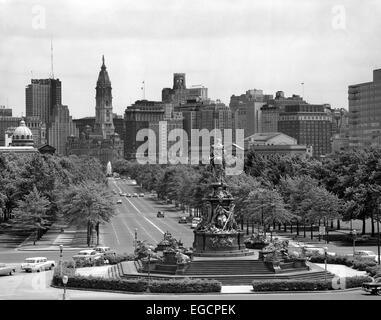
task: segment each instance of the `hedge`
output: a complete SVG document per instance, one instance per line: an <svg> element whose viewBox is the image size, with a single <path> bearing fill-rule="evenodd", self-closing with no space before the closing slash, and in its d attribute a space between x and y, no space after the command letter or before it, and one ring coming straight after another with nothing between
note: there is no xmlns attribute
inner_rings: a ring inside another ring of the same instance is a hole
<svg viewBox="0 0 381 320"><path fill-rule="evenodd" d="M100 266L105 265L105 260L108 260L108 264L110 265L114 265L124 261L131 261L135 260L135 256L132 254L123 253L125 254L107 254L103 256L104 257L91 262L88 260L82 259L84 260L79 260L75 261L75 266L76 268L87 267ZM68 268L74 268L74 261L72 260L70 261L64 261L62 264Z"/></svg>
<svg viewBox="0 0 381 320"><path fill-rule="evenodd" d="M369 276L353 276L355 277L351 277L345 278L345 286L347 289L352 288L356 288L361 287L363 283L368 282L372 282L373 279Z"/></svg>
<svg viewBox="0 0 381 320"><path fill-rule="evenodd" d="M319 280L279 280L257 281L254 280L252 283L254 291L319 291L332 289L332 285L330 281L327 282Z"/></svg>
<svg viewBox="0 0 381 320"><path fill-rule="evenodd" d="M149 288L151 293L196 293L221 292L221 284L218 280L202 279L193 279L185 278L187 279L176 280L178 279L166 280L157 280L151 281Z"/></svg>
<svg viewBox="0 0 381 320"><path fill-rule="evenodd" d="M116 279L104 278L92 277L76 276L78 275L68 277L67 287L78 288L91 289L114 290L132 292L144 292L148 289L148 284L146 280L138 279ZM53 285L59 286L63 286L62 279L60 276L55 274L52 281Z"/></svg>

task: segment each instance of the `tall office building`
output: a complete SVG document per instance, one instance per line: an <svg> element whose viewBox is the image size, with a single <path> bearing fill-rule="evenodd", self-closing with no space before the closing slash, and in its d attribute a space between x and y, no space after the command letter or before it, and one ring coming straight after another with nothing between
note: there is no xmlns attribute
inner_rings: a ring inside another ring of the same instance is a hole
<svg viewBox="0 0 381 320"><path fill-rule="evenodd" d="M49 124L52 122L54 106L62 104L62 98L61 89L62 91L61 81L58 79L32 79L30 84L26 87L25 91L26 95L26 116L36 116L40 117L41 121L49 127Z"/></svg>
<svg viewBox="0 0 381 320"><path fill-rule="evenodd" d="M102 63L101 70L99 73L98 79L96 87L96 113L95 126L94 131L97 133L102 135L104 139L110 138L114 133L114 129L112 107L112 90L111 83L105 64L104 56L102 56Z"/></svg>
<svg viewBox="0 0 381 320"><path fill-rule="evenodd" d="M234 129L245 129L245 134L244 132L245 137L250 136L255 133L261 132L262 130L261 125L262 127L262 113L261 109L267 102L273 96L263 94L263 90L253 89L246 91L246 93L239 96L232 95L230 101L229 105L233 114L233 119Z"/></svg>
<svg viewBox="0 0 381 320"><path fill-rule="evenodd" d="M132 105L126 108L124 117L126 134L124 142L124 157L129 160L136 159L136 154L138 147L145 142L143 141L137 141L137 133L142 129L149 129L153 124L158 123L164 119L165 111L165 103L161 102L142 100L138 100Z"/></svg>
<svg viewBox="0 0 381 320"><path fill-rule="evenodd" d="M60 155L66 155L66 146L67 138L72 135L78 137L79 135L79 131L75 125L69 113L68 106L64 105L55 105L53 112L53 120L50 125L48 129L48 138L49 144L56 149L56 153Z"/></svg>
<svg viewBox="0 0 381 320"><path fill-rule="evenodd" d="M330 110L332 117L332 152L338 152L347 150L349 147L349 111L343 108L339 109L332 109Z"/></svg>
<svg viewBox="0 0 381 320"><path fill-rule="evenodd" d="M281 112L279 116L279 131L296 139L299 145L312 146L313 151L313 155L315 158L319 158L328 154L331 153L331 145L332 123L330 115L325 112L326 105L298 104L300 105L291 105L285 106L284 112Z"/></svg>
<svg viewBox="0 0 381 320"><path fill-rule="evenodd" d="M4 107L6 106L0 105L0 117L6 116L7 117L12 117L12 110L13 109L9 108Z"/></svg>
<svg viewBox="0 0 381 320"><path fill-rule="evenodd" d="M201 101L208 100L208 89L201 85L188 88L186 86L186 73L175 73L173 76L173 88L164 88L162 91L162 102L169 103L173 104L176 107L186 104L188 100L197 100Z"/></svg>
<svg viewBox="0 0 381 320"><path fill-rule="evenodd" d="M348 91L349 113L349 148L365 148L373 146L381 146L381 69L373 70L373 81L349 86Z"/></svg>
<svg viewBox="0 0 381 320"><path fill-rule="evenodd" d="M295 94L290 97L286 97L283 91L277 91L274 99L269 99L265 105L261 109L261 132L278 132L279 113L284 112L285 106L290 105L297 105L306 103L300 96Z"/></svg>

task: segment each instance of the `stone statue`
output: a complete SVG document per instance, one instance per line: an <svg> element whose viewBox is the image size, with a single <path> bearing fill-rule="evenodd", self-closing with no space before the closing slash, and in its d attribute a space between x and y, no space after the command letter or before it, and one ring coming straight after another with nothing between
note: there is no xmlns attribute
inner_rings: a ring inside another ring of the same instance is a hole
<svg viewBox="0 0 381 320"><path fill-rule="evenodd" d="M212 145L212 149L211 153L210 162L212 169L213 174L217 182L221 182L221 184L224 180L225 172L224 148L220 138L216 138L216 143Z"/></svg>

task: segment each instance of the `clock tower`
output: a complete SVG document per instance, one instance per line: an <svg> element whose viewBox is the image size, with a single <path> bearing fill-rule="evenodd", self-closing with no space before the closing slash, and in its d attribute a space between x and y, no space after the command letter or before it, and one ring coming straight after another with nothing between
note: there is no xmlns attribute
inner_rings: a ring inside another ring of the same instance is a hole
<svg viewBox="0 0 381 320"><path fill-rule="evenodd" d="M102 135L104 139L108 139L114 134L114 130L112 107L112 89L111 84L108 73L106 69L105 63L104 56L102 56L102 63L101 70L99 73L98 79L96 87L96 108L95 133Z"/></svg>

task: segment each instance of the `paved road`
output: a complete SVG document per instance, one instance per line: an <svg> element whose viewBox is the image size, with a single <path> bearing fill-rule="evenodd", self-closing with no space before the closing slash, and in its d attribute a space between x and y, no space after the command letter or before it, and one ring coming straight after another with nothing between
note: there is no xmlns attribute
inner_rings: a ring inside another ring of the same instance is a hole
<svg viewBox="0 0 381 320"><path fill-rule="evenodd" d="M117 215L112 219L111 223L103 225L101 229L101 241L106 245L116 249L121 252L133 252L135 228L137 230L138 240L145 240L155 245L163 238L163 234L168 231L178 240L182 241L185 247L191 247L193 240L193 232L189 224L179 224L178 220L182 213L172 209L167 205L163 205L147 195L144 197L132 197L130 198L118 196L120 192L133 194L134 193L140 193L141 189L137 186L132 185L126 180L117 180L109 179L109 187L118 192L115 198L115 203L118 199L122 199L122 204L117 205ZM159 210L165 212L165 218L157 218L156 215Z"/></svg>

